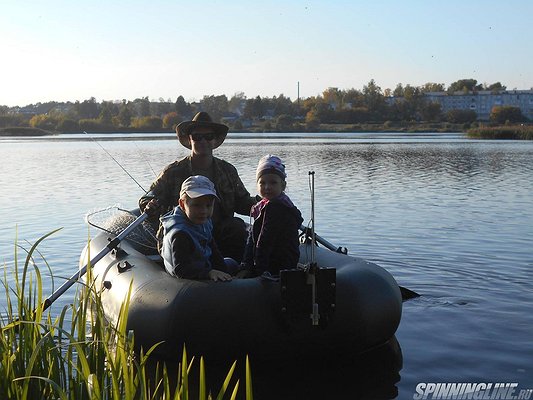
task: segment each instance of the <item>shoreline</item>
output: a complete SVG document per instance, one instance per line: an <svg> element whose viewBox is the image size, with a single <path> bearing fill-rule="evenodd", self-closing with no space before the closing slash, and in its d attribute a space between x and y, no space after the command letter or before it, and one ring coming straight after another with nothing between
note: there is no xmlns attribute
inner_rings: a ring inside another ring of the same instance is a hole
<svg viewBox="0 0 533 400"><path fill-rule="evenodd" d="M246 138L263 137L269 134L286 134L291 135L298 134L304 139L308 134L310 138L318 134L331 135L352 133L356 134L361 133L403 134L407 136L411 134L415 137L419 135L430 134L463 134L467 137L473 139L518 140L533 140L533 125L512 125L479 127L466 129L461 125L444 123L440 124L426 124L403 126L399 124L386 124L322 124L318 129L310 130L305 130L303 126L299 126L300 129L265 129L266 127L255 126L245 129L230 129L230 134L241 134ZM73 131L67 132L51 131L38 128L26 127L5 127L0 129L0 137L28 137L59 136L73 134L83 134L85 131ZM173 134L173 130L165 129L152 130L148 132L143 129L125 128L109 130L91 131L90 134L104 135L109 134L144 134L148 135Z"/></svg>

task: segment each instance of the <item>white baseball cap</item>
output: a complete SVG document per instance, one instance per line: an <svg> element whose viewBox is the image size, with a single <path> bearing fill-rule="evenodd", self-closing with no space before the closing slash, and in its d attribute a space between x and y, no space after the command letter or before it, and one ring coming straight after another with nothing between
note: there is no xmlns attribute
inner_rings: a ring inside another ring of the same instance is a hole
<svg viewBox="0 0 533 400"><path fill-rule="evenodd" d="M180 199L186 193L190 198L196 198L208 195L213 196L218 199L215 188L213 182L206 177L199 175L195 175L187 178L182 184L180 194Z"/></svg>

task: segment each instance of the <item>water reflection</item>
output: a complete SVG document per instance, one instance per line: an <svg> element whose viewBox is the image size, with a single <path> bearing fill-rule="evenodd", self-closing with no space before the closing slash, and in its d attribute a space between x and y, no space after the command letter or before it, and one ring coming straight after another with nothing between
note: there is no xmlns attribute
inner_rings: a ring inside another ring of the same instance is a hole
<svg viewBox="0 0 533 400"><path fill-rule="evenodd" d="M304 399L308 400L319 399L392 399L398 396L398 384L403 362L402 351L395 336L388 343L358 356L347 359L313 359L312 356L290 360L281 360L265 363L250 357L253 393L254 399L268 399L285 400ZM215 396L225 379L233 360L213 362L206 358L206 374L208 385ZM240 379L238 399L245 399L245 359L239 359L230 388L234 386L237 379ZM195 399L198 394L199 359L196 359L189 376L190 396ZM157 362L165 362L172 376L177 376L177 361L152 360L151 371L153 375L153 365Z"/></svg>
<svg viewBox="0 0 533 400"><path fill-rule="evenodd" d="M392 399L397 397L398 389L396 385L400 380L400 372L403 362L401 350L399 343L394 337L389 343L350 360L322 360L317 363L310 363L306 360L292 360L281 365L260 365L254 368L254 391L259 399L341 399L345 398L356 399Z"/></svg>
<svg viewBox="0 0 533 400"><path fill-rule="evenodd" d="M308 171L315 170L317 233L337 246L348 247L349 253L375 262L389 271L400 285L424 294L422 299L406 302L397 335L405 357L400 379L389 366L380 372L379 362L332 370L333 361L312 368L305 363L290 367L256 365L252 358L252 368L262 373L257 382L258 389L282 391L277 382L297 382L298 387L308 386L318 393L344 386L348 393L355 386L381 391L379 383L372 388L364 382L383 381L390 392L398 387L400 399L412 397L417 382L467 381L520 382L520 386L533 388L533 352L531 348L533 259L531 249L533 238L533 142L448 140L380 138L320 139L230 139L214 153L235 165L248 190L255 193L255 167L260 156L270 153L279 155L287 165L289 195L302 211L306 224L310 214ZM3 169L0 175L0 261L4 262L9 273L12 263L16 224L19 239L34 242L41 236L60 226L65 228L41 244L40 248L56 277L56 286L75 271L81 249L85 246L89 232L82 218L87 211L119 203L128 209L134 208L143 191L92 141L43 141L2 140L0 148ZM109 140L103 146L147 189L155 174L170 162L188 153L173 137L165 140ZM53 310L56 314L73 299L74 289L59 298ZM42 267L44 294L53 292L46 267ZM334 383L319 385L324 374ZM5 307L5 300L0 299L0 310ZM366 370L374 371L368 378Z"/></svg>

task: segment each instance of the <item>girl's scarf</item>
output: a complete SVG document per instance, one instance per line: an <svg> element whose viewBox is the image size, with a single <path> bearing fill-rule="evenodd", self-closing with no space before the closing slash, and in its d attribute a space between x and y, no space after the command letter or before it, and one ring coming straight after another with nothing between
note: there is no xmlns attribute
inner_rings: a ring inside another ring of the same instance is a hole
<svg viewBox="0 0 533 400"><path fill-rule="evenodd" d="M250 215L255 219L257 219L261 213L264 208L266 207L269 202L269 200L265 198L263 198L263 199L253 206L252 206ZM278 201L290 208L294 207L293 203L287 195L283 192L280 195L273 199L272 200Z"/></svg>

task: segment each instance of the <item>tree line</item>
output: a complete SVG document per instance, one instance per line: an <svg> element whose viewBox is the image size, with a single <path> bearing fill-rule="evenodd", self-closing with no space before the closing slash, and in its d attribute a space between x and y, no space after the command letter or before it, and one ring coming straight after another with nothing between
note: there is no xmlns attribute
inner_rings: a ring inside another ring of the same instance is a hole
<svg viewBox="0 0 533 400"><path fill-rule="evenodd" d="M0 106L0 127L15 126L25 126L61 132L136 130L149 131L173 130L177 123L191 118L198 111L207 111L214 120L228 124L234 130L248 129L260 122L263 129L291 131L296 130L315 131L323 124L388 124L412 122L446 122L458 124L473 124L478 117L474 110L452 110L444 114L439 103L429 102L425 94L431 92L470 93L485 89L496 93L507 89L499 82L481 85L474 79L462 79L452 83L447 89L442 83L427 83L421 86L403 85L399 83L394 90L388 89L383 90L371 79L361 90L353 89L343 90L331 87L325 90L319 95L293 101L282 94L278 96L247 98L241 91L229 98L225 95L207 95L197 102L187 102L181 94L175 101L160 98L157 102L146 97L133 100L97 102L93 96L88 100L64 103L54 102L32 104L23 108ZM494 109L490 119L496 123L527 121L518 107L500 107Z"/></svg>

